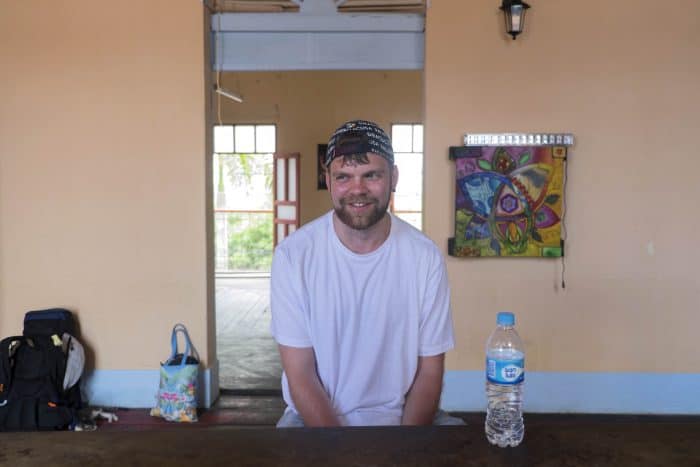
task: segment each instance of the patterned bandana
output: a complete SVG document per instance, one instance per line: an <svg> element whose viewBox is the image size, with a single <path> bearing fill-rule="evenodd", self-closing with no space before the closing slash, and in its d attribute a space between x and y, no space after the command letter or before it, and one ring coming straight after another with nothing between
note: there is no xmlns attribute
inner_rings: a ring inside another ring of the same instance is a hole
<svg viewBox="0 0 700 467"><path fill-rule="evenodd" d="M390 164L394 164L394 157L391 140L385 132L376 124L370 121L358 120L354 120L341 125L333 134L328 143L325 160L326 168L337 157L359 154L373 153L382 157L387 160Z"/></svg>

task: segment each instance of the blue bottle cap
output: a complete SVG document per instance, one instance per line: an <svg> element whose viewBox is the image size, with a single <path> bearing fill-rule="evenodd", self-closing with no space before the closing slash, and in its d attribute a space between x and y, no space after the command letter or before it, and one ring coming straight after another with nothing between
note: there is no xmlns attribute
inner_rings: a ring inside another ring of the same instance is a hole
<svg viewBox="0 0 700 467"><path fill-rule="evenodd" d="M515 323L515 318L513 313L509 312L499 312L497 315L497 324L503 326L513 326Z"/></svg>

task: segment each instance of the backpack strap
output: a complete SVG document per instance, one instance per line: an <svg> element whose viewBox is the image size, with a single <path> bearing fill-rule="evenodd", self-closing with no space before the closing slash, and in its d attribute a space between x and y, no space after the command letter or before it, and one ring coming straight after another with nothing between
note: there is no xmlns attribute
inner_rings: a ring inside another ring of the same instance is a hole
<svg viewBox="0 0 700 467"><path fill-rule="evenodd" d="M14 356L19 346L25 343L25 338L22 336L12 336L3 339L0 343L0 406L6 405L12 384L14 372Z"/></svg>
<svg viewBox="0 0 700 467"><path fill-rule="evenodd" d="M63 390L67 391L78 383L83 373L85 362L85 353L82 345L77 338L65 332L62 337L63 348L66 355L66 367L63 382Z"/></svg>

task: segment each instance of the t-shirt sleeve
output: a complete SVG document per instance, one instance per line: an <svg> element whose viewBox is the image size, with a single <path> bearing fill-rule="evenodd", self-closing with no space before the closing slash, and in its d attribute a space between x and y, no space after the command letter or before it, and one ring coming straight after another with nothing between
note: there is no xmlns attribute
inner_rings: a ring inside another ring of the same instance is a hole
<svg viewBox="0 0 700 467"><path fill-rule="evenodd" d="M419 356L433 356L446 352L454 347L453 327L450 304L450 292L446 266L439 252L435 253L429 269L429 274L426 286L421 314L419 345Z"/></svg>
<svg viewBox="0 0 700 467"><path fill-rule="evenodd" d="M305 316L305 307L303 297L301 269L292 264L288 251L279 245L275 251L273 258L271 273L271 333L278 344L293 347L312 347Z"/></svg>

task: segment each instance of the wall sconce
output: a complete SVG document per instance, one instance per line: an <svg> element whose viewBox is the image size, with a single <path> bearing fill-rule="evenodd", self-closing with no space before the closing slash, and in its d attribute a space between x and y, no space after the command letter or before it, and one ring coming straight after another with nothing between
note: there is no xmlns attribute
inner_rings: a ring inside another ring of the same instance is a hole
<svg viewBox="0 0 700 467"><path fill-rule="evenodd" d="M506 29L507 33L511 35L513 40L515 40L517 35L521 33L523 29L526 10L530 8L530 5L520 0L502 0L502 4L500 8L504 13Z"/></svg>

